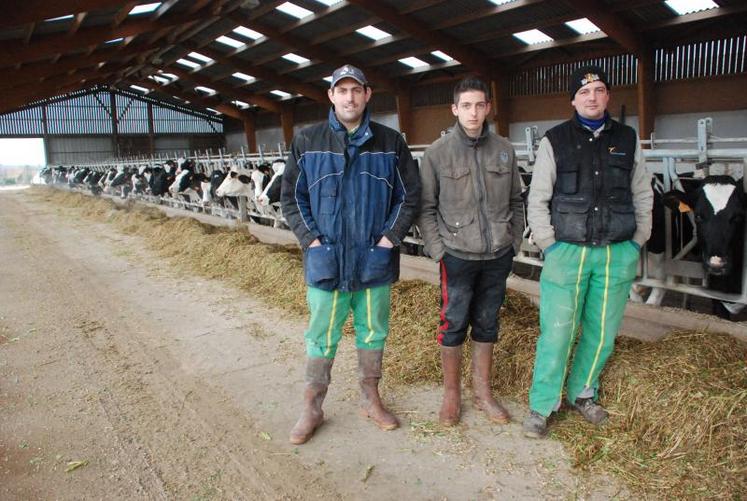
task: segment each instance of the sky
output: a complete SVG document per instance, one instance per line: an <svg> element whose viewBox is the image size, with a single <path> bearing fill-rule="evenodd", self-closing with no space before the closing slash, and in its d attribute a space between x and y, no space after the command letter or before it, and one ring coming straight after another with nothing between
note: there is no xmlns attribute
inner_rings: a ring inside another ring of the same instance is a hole
<svg viewBox="0 0 747 501"><path fill-rule="evenodd" d="M0 166L23 166L27 165L36 166L42 166L46 164L43 138L0 138Z"/></svg>

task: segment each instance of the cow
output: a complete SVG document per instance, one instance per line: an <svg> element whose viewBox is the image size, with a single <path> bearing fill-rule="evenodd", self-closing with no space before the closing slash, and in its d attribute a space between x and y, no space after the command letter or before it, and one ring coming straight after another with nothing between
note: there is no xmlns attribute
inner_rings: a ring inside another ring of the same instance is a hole
<svg viewBox="0 0 747 501"><path fill-rule="evenodd" d="M690 211L694 214L699 250L699 259L708 278L709 288L718 291L735 294L741 293L744 262L744 247L745 213L747 203L742 180L738 180L726 175L711 175L702 180L693 191L686 192L675 190L662 194L663 204L677 214ZM713 301L714 313L723 318L730 318L741 310L745 305L739 304Z"/></svg>
<svg viewBox="0 0 747 501"><path fill-rule="evenodd" d="M194 203L199 203L201 199L201 183L209 180L203 173L194 173L194 162L187 160L180 167L180 171L176 176L174 182L170 185L169 190L172 196L181 195L189 202Z"/></svg>
<svg viewBox="0 0 747 501"><path fill-rule="evenodd" d="M274 173L272 177L263 190L261 194L257 198L257 207L261 213L274 219L274 227L278 228L282 226L282 213L280 207L280 196L282 181L285 165L285 160L276 160L272 166Z"/></svg>

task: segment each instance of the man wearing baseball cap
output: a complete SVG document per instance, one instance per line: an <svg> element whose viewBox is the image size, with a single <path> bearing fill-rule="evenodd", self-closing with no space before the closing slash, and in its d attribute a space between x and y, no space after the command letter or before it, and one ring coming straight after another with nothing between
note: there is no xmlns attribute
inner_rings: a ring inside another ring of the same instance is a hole
<svg viewBox="0 0 747 501"><path fill-rule="evenodd" d="M533 379L529 394L530 413L524 423L525 435L538 439L546 434L548 416L559 409L564 389L568 403L588 421L596 425L602 424L609 414L597 403L600 375L612 351L631 285L636 275L640 249L650 237L653 195L649 175L643 163L636 131L612 119L607 111L610 94L607 76L598 66L586 65L577 69L570 77L569 86L571 104L575 111L573 118L549 130L540 142L528 199L528 221L534 240L544 253L544 264L540 279L540 335L537 345ZM571 352L580 327L582 331L573 355Z"/></svg>
<svg viewBox="0 0 747 501"><path fill-rule="evenodd" d="M401 133L372 121L367 106L373 92L363 72L353 65L344 65L334 71L328 93L332 106L325 122L305 128L294 137L283 176L281 198L283 214L304 250L304 269L310 317L305 336L307 355L303 411L290 434L291 443L302 444L309 440L323 420L322 404L331 378L331 370L344 324L352 309L356 336L361 394L361 413L385 431L399 427L398 419L384 407L378 391L384 347L388 333L391 284L399 278L399 247L415 217L420 195L420 182L417 168Z"/></svg>

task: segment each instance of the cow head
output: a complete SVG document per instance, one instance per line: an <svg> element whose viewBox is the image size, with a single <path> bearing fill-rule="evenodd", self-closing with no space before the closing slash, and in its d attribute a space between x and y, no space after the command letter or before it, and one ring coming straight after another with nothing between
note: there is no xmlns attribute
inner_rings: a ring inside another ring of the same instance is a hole
<svg viewBox="0 0 747 501"><path fill-rule="evenodd" d="M740 239L744 230L745 204L745 195L741 182L736 182L731 176L707 176L695 192L686 194L679 191L671 191L663 195L664 204L671 209L677 211L694 213L698 239L702 252L702 260L705 271L709 274L718 276L730 274L733 268L734 252L742 252L742 249L736 249L735 242Z"/></svg>

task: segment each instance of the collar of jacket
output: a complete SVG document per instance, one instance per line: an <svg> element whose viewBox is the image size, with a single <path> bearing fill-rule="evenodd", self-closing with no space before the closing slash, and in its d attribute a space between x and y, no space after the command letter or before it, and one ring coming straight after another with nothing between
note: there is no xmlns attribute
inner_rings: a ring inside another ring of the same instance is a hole
<svg viewBox="0 0 747 501"><path fill-rule="evenodd" d="M482 131L478 137L474 138L468 135L464 130L460 123L457 121L453 129L459 138L466 144L471 147L478 146L484 143L488 136L489 132L489 128L487 120L486 120L483 125Z"/></svg>
<svg viewBox="0 0 747 501"><path fill-rule="evenodd" d="M348 145L360 146L372 137L372 132L370 128L370 113L367 107L366 108L356 131L353 136L348 138ZM328 116L329 125L332 130L336 132L343 132L347 135L347 130L344 125L341 124L335 115L334 106L331 106Z"/></svg>
<svg viewBox="0 0 747 501"><path fill-rule="evenodd" d="M588 133L595 133L588 128L584 124L580 122L579 117L577 112L574 112L573 118L571 120L574 125L578 128ZM604 124L603 131L608 131L612 126L612 121L608 111L605 111L604 120L605 120Z"/></svg>

